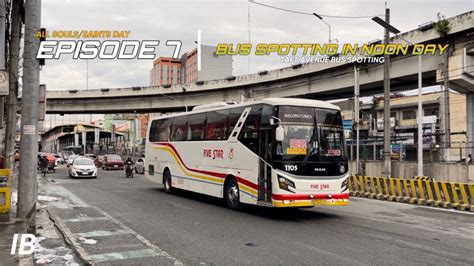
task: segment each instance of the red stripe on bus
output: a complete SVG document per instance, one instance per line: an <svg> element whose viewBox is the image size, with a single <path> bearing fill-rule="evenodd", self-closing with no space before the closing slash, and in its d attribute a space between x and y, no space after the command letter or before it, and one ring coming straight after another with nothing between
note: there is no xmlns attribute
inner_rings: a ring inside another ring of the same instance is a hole
<svg viewBox="0 0 474 266"><path fill-rule="evenodd" d="M180 155L175 148L171 143L161 142L154 142L154 144L162 145L167 146L173 150L182 164L187 170L195 172L212 176L220 178L224 178L228 175L227 174L214 172L203 170L195 169L187 167ZM236 176L238 182L243 184L256 190L258 190L258 185L240 177Z"/></svg>
<svg viewBox="0 0 474 266"><path fill-rule="evenodd" d="M273 194L272 197L275 200L301 200L322 199L349 199L349 193L341 193L339 194L331 194L331 197L329 197L329 194L314 194L312 199L310 194Z"/></svg>

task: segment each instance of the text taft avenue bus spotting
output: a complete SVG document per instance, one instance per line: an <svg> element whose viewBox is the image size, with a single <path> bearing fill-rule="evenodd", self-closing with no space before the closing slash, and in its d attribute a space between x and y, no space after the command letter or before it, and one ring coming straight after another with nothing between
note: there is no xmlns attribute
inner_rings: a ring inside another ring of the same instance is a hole
<svg viewBox="0 0 474 266"><path fill-rule="evenodd" d="M147 175L150 180L164 184L165 192L170 192L175 188L193 191L225 199L228 206L233 209L239 208L241 203L280 207L308 207L320 205L340 206L348 204L349 195L348 184L348 166L343 135L342 123L339 107L322 101L302 99L270 98L258 101L241 103L219 103L197 107L191 112L169 115L152 120L148 129L146 148Z"/></svg>

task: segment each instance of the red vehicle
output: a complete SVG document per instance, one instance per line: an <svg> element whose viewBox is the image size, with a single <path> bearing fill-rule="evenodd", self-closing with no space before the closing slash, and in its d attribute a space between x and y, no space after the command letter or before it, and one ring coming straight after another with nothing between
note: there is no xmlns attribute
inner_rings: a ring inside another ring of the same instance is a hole
<svg viewBox="0 0 474 266"><path fill-rule="evenodd" d="M120 156L115 154L108 154L104 156L104 160L102 164L102 169L106 170L115 169L124 170L124 163Z"/></svg>
<svg viewBox="0 0 474 266"><path fill-rule="evenodd" d="M94 162L97 168L98 167L102 167L104 161L104 157L106 156L102 155L99 155L95 158Z"/></svg>
<svg viewBox="0 0 474 266"><path fill-rule="evenodd" d="M51 170L54 172L55 172L56 166L56 159L54 155L55 154L47 153L39 153L38 164L38 169L41 169L40 164L40 160L39 160L42 156L46 155L48 160L48 171Z"/></svg>

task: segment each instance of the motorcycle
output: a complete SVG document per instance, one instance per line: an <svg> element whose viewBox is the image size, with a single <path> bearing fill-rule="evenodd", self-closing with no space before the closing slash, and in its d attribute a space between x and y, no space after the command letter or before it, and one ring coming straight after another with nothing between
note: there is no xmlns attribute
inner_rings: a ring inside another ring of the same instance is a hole
<svg viewBox="0 0 474 266"><path fill-rule="evenodd" d="M129 178L133 178L133 163L129 161L127 163L126 161L125 169L126 177Z"/></svg>

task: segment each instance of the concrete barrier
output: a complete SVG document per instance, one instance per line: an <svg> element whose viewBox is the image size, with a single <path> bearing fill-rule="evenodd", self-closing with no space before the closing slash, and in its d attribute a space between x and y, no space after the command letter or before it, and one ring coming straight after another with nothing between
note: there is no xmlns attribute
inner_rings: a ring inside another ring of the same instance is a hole
<svg viewBox="0 0 474 266"><path fill-rule="evenodd" d="M432 163L428 164L424 164L424 175L435 180L440 181L462 183L474 183L474 164L467 165L464 163ZM352 175L361 174L367 176L383 176L384 161L366 161L361 162L361 169L360 173L355 173L356 165L355 161L349 161L349 170ZM392 161L392 177L411 178L417 175L417 162L406 162Z"/></svg>
<svg viewBox="0 0 474 266"><path fill-rule="evenodd" d="M409 179L391 178L368 176L350 176L350 190L351 196L356 196L392 201L431 206L435 207L452 208L464 211L465 210L474 212L474 184L439 181L417 178L419 179Z"/></svg>

